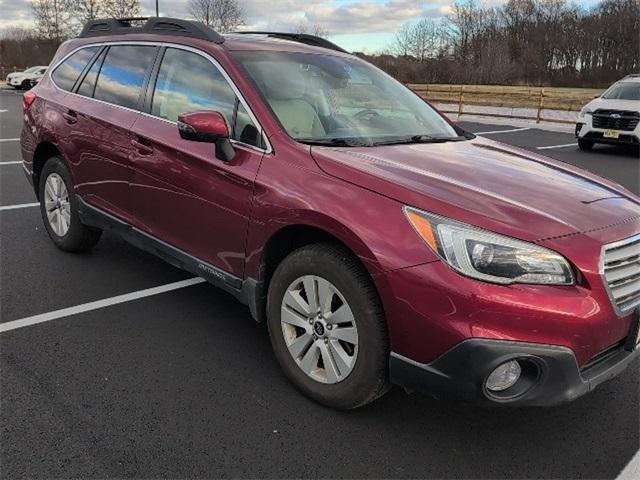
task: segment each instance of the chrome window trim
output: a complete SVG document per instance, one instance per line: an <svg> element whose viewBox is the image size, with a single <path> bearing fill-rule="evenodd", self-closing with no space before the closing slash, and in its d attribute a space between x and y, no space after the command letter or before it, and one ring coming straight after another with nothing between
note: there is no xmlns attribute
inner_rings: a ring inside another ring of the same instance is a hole
<svg viewBox="0 0 640 480"><path fill-rule="evenodd" d="M203 51L190 46L166 42L158 42L129 40L127 41L120 41L89 43L78 47L71 51L57 62L52 68L48 69L47 74L53 86L61 92L73 95L96 102L144 115L151 118L156 119L175 124L176 122L148 113L82 95L60 88L53 79L52 74L65 60L78 51L85 48L121 45L128 45L132 46L143 45L160 47L174 48L192 52L201 56L210 61L222 75L245 109L250 118L257 128L267 147L265 149L232 139L231 141L234 145L267 154L273 153L273 149L264 130L243 96L227 72L214 57Z"/></svg>
<svg viewBox="0 0 640 480"><path fill-rule="evenodd" d="M620 317L628 315L640 305L640 298L622 310L617 304L613 295L613 293L605 276L605 257L608 250L632 243L640 239L640 233L612 243L606 244L602 246L599 264L599 273L614 310L616 314Z"/></svg>

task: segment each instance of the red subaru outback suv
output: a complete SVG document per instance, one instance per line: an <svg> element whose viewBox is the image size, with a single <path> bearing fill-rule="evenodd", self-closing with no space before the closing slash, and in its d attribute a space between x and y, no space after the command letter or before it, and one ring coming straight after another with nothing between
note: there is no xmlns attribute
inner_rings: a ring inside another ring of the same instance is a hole
<svg viewBox="0 0 640 480"><path fill-rule="evenodd" d="M324 404L348 410L380 397L392 383L438 395L495 404L548 405L575 399L623 371L638 354L640 290L640 198L616 184L551 159L466 133L393 78L327 41L311 36L261 32L222 36L198 23L155 17L140 26L126 20L90 21L79 37L63 44L42 82L24 97L24 127L21 138L24 168L36 191L48 235L62 251L90 250L105 229L116 232L132 243L230 292L249 307L254 319L267 321L273 350L285 374L303 393Z"/></svg>

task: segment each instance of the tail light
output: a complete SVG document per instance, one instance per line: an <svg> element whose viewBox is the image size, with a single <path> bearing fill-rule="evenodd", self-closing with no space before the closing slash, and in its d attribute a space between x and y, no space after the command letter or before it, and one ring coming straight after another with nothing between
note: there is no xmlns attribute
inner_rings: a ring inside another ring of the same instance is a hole
<svg viewBox="0 0 640 480"><path fill-rule="evenodd" d="M26 113L29 109L37 97L35 93L31 91L27 91L23 96L23 112Z"/></svg>

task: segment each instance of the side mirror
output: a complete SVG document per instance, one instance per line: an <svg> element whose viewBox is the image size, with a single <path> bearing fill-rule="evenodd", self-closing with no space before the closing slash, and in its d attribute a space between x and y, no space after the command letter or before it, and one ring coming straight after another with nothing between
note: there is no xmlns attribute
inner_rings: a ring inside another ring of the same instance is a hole
<svg viewBox="0 0 640 480"><path fill-rule="evenodd" d="M228 127L225 118L221 113L213 111L197 111L195 112L190 112L179 115L177 125L181 138L191 141L211 143L215 143L216 157L225 162L231 161L235 156L235 152L229 138L230 136Z"/></svg>

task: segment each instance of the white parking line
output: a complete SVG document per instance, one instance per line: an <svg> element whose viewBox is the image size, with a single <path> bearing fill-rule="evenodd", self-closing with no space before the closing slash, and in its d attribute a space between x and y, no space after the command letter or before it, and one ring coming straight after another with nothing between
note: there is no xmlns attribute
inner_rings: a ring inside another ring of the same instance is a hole
<svg viewBox="0 0 640 480"><path fill-rule="evenodd" d="M12 161L8 162L0 162L0 166L5 165L10 165L21 164L24 162L18 161Z"/></svg>
<svg viewBox="0 0 640 480"><path fill-rule="evenodd" d="M15 142L20 141L20 138L9 138L7 139L0 139L0 143L7 142Z"/></svg>
<svg viewBox="0 0 640 480"><path fill-rule="evenodd" d="M578 145L578 143L572 143L570 144L555 145L551 146L536 147L537 150L543 150L560 148L564 148L573 147Z"/></svg>
<svg viewBox="0 0 640 480"><path fill-rule="evenodd" d="M515 132L530 130L533 127L526 127L522 128L504 130L499 130L483 132L478 132L474 134L478 135L497 134Z"/></svg>
<svg viewBox="0 0 640 480"><path fill-rule="evenodd" d="M0 110L0 113L5 113L9 111L5 109L1 109L3 110Z"/></svg>
<svg viewBox="0 0 640 480"><path fill-rule="evenodd" d="M19 209L24 208L36 207L40 205L39 203L30 203L28 204L20 204L14 205L0 206L0 211L11 210Z"/></svg>
<svg viewBox="0 0 640 480"><path fill-rule="evenodd" d="M66 317L123 303L180 289L206 282L205 280L199 277L189 279L147 289L116 296L63 309L20 319L0 324L0 333L9 331Z"/></svg>
<svg viewBox="0 0 640 480"><path fill-rule="evenodd" d="M618 476L616 480L632 480L640 478L640 450L634 456L629 463Z"/></svg>

